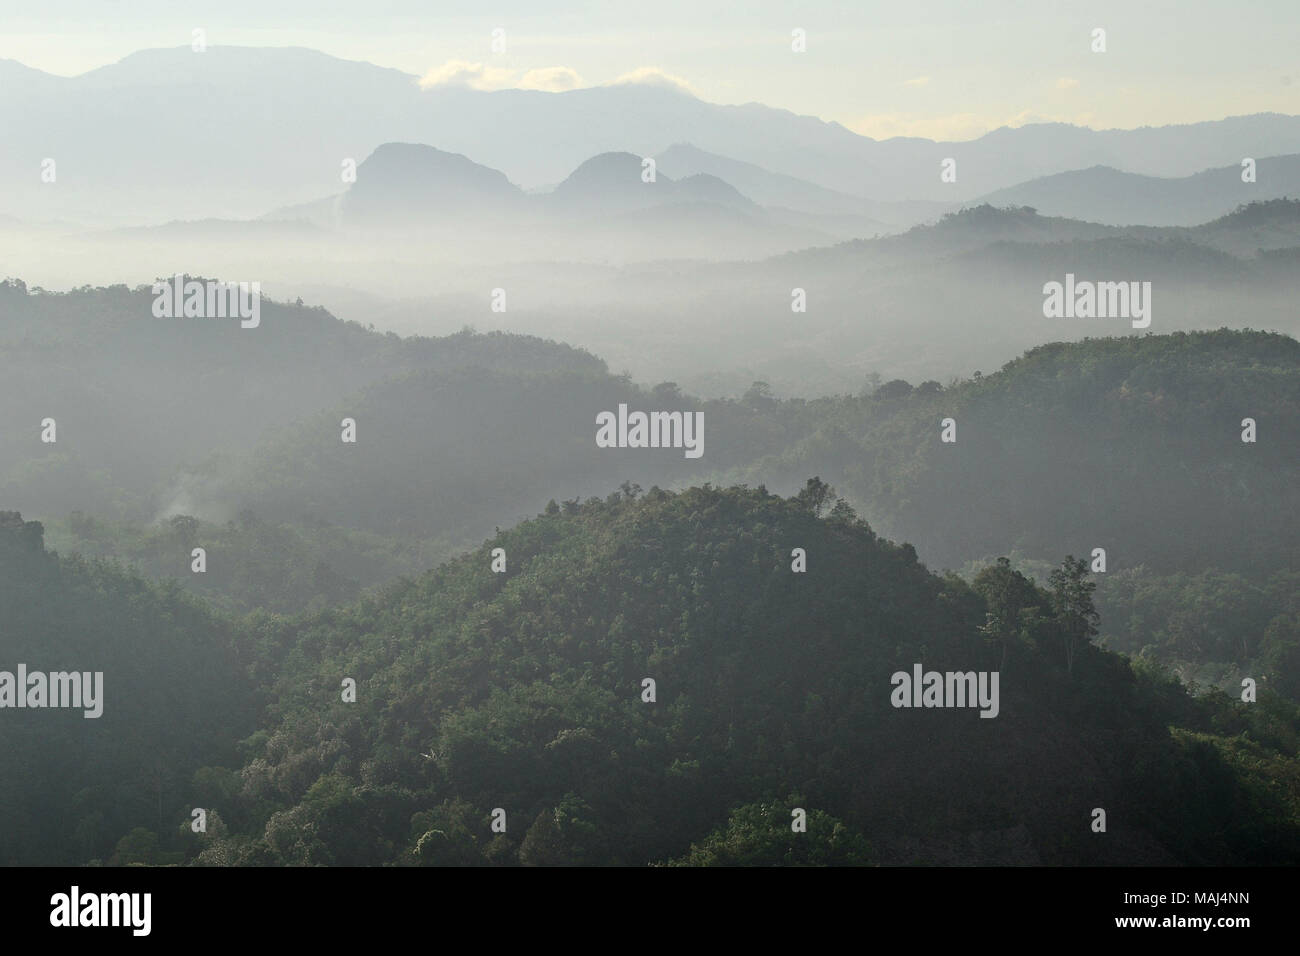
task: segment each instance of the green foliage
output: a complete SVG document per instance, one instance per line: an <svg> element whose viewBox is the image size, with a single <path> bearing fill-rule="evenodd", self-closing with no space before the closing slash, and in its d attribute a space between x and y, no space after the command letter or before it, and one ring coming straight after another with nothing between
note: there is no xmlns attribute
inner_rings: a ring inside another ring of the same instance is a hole
<svg viewBox="0 0 1300 956"><path fill-rule="evenodd" d="M904 536L933 564L950 567L1015 548L1031 558L1053 560L1069 546L1079 551L1104 543L1117 569L1142 564L1157 573L1211 569L1263 577L1290 564L1293 542L1300 534L1300 467L1293 452L1300 443L1300 343L1281 334L1225 331L1122 337L1042 346L1007 364L1000 372L933 393L782 404L778 417L788 441L782 450L764 456L760 439L753 465L725 470L726 477L791 488L807 474L821 474L885 535ZM1269 435L1254 445L1240 442L1240 420L1250 414ZM938 442L939 421L950 416L959 424L956 444Z"/></svg>
<svg viewBox="0 0 1300 956"><path fill-rule="evenodd" d="M0 669L11 671L21 662L31 671L103 672L103 713L89 720L77 709L4 710L0 752L0 864L51 865L110 858L121 835L139 827L171 838L174 823L189 819L189 782L199 767L237 761L234 741L252 730L257 697L242 668L240 641L233 627L173 585L151 585L138 576L106 563L57 556L42 549L41 525L0 512ZM129 862L147 862L138 833L115 851ZM175 841L157 844L159 853L171 852Z"/></svg>
<svg viewBox="0 0 1300 956"><path fill-rule="evenodd" d="M560 865L678 862L849 863L911 859L910 840L932 845L1023 826L1044 862L1110 862L1085 837L1088 810L1100 800L1140 836L1130 860L1245 861L1278 856L1248 827L1225 836L1209 824L1248 796L1239 770L1189 755L1168 733L1170 723L1213 737L1241 731L1161 676L1134 669L1085 640L1092 598L1079 561L1066 560L1051 592L1000 564L971 586L924 570L911 547L880 540L862 521L843 515L818 518L812 497L828 500L834 491L816 480L793 499L742 488L620 494L564 504L489 540L476 552L346 607L294 620L250 619L254 672L265 685L267 738L242 770L243 790L226 812L246 822L204 853L293 864ZM889 707L890 674L917 661L937 669L1002 669L1002 714L985 722L969 711L900 711ZM807 845L761 829L776 805L765 794L817 793ZM1286 732L1300 723L1281 712L1260 751L1287 766ZM788 555L794 545L816 557L818 574L791 574ZM1285 821L1278 838L1289 847L1300 824L1269 804L1263 810ZM340 703L337 684L344 674L358 681L358 703ZM509 554L509 574L490 573L489 551L498 546ZM494 806L508 811L508 833L494 835L487 824ZM657 702L640 701L640 680L657 681ZM1068 632L1077 640L1070 659L1061 652ZM728 830L718 824L742 806Z"/></svg>
<svg viewBox="0 0 1300 956"><path fill-rule="evenodd" d="M731 813L726 827L714 831L682 857L671 863L676 866L859 866L872 864L872 855L867 841L843 822L818 809L807 812L807 832L801 833L791 832L791 806L774 803L752 803L738 808Z"/></svg>
<svg viewBox="0 0 1300 956"><path fill-rule="evenodd" d="M1292 545L1299 531L1300 345L1283 335L1221 331L1048 344L969 382L890 382L858 397L780 400L760 381L738 400L695 401L669 382L644 391L584 353L522 337L465 333L436 340L376 336L315 310L268 304L257 344L204 325L197 341L141 318L150 297L121 287L53 296L0 286L7 322L0 350L0 447L26 450L0 463L0 493L49 518L44 525L0 512L0 665L105 671L106 716L8 714L0 754L0 862L422 865L891 862L911 858L906 846L1023 827L1046 863L1108 862L1078 824L1099 801L1138 838L1128 862L1297 862L1300 627ZM703 409L710 427L704 459L594 448L592 412L618 405ZM911 666L1002 671L1000 718L889 708L889 675ZM807 842L790 842L774 823L774 794L816 794ZM60 445L38 446L13 423L40 421L51 394L60 396ZM964 579L927 572L917 552L938 567L1013 552ZM1099 577L1060 553L1106 546L1113 568ZM115 440L124 422L150 421L156 440L141 448ZM512 522L558 492L539 516L472 548L491 527ZM343 414L359 419L362 449L337 441ZM945 229L987 228L987 208L948 220ZM209 833L187 832L189 807L211 808ZM1260 443L1242 444L1238 424L1247 413L1260 422ZM805 548L817 573L791 574L791 548ZM1122 261L1137 247L1122 241L1089 252ZM1258 704L1236 699L1242 676L1259 680ZM509 574L489 572L490 548L507 550ZM959 422L955 446L936 440L943 417ZM272 400L288 375L303 384L283 406ZM208 574L188 571L194 546L208 549ZM491 834L488 814L506 807L509 832ZM338 699L343 676L359 684L357 704ZM656 704L638 698L644 676L659 682ZM181 589L245 617L233 623ZM1039 225L1031 209L997 219Z"/></svg>
<svg viewBox="0 0 1300 956"><path fill-rule="evenodd" d="M10 507L45 517L81 510L96 517L145 521L181 511L224 518L251 504L222 479L238 469L230 456L243 456L275 431L340 405L368 386L417 372L428 376L551 372L590 376L605 375L604 363L585 352L524 335L461 333L440 338L386 336L334 318L325 310L262 300L261 324L254 333L227 322L159 321L153 317L150 287L83 288L59 294L29 290L20 283L0 284L0 406L7 410L0 422L0 495ZM58 444L33 442L31 429L48 415L59 422ZM271 514L257 509L275 523L299 517L300 511Z"/></svg>
<svg viewBox="0 0 1300 956"><path fill-rule="evenodd" d="M465 549L440 539L411 543L323 523L272 524L245 510L233 521L218 525L180 514L157 524L92 518L78 511L66 518L46 521L46 541L52 550L118 560L152 579L169 579L225 610L240 614L259 609L276 613L296 613L354 601L363 589L386 583L402 575L416 573ZM202 546L207 554L205 573L192 572L192 549Z"/></svg>

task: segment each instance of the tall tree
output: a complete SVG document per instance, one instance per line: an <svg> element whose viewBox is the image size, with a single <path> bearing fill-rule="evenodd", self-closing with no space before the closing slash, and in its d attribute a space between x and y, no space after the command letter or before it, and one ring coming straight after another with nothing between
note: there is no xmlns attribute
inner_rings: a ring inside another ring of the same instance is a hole
<svg viewBox="0 0 1300 956"><path fill-rule="evenodd" d="M1086 561L1070 556L1066 557L1061 567L1052 571L1050 577L1053 611L1064 645L1068 673L1072 674L1073 664L1079 648L1098 634L1099 615L1094 606L1092 595L1097 586L1088 576L1090 572Z"/></svg>
<svg viewBox="0 0 1300 956"><path fill-rule="evenodd" d="M824 482L818 477L814 477L807 480L805 488L798 493L796 499L817 517L820 517L823 509L836 501L838 497L831 486Z"/></svg>
<svg viewBox="0 0 1300 956"><path fill-rule="evenodd" d="M985 624L979 629L987 638L1001 644L1003 653L1000 669L1004 668L1010 644L1023 635L1027 620L1026 612L1031 612L1041 605L1040 593L1033 581L1011 567L1008 557L999 557L996 564L985 568L978 573L972 582L974 588L984 599L987 607Z"/></svg>

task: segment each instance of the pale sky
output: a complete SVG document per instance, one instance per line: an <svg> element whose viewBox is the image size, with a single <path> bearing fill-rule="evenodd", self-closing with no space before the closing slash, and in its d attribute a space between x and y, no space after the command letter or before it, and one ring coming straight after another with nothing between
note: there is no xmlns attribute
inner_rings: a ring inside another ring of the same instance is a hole
<svg viewBox="0 0 1300 956"><path fill-rule="evenodd" d="M1001 126L1048 119L1105 129L1192 122L1260 112L1300 113L1300 0L962 0L777 2L773 0L599 0L560 4L537 0L280 0L0 0L0 56L58 75L73 76L146 48L188 46L193 28L205 29L209 45L302 46L415 74L434 82L467 82L486 89L519 86L558 89L607 83L638 71L671 75L704 100L732 104L755 102L835 121L873 138L906 135L966 140ZM1092 30L1105 28L1107 52L1092 53ZM791 52L791 32L806 30L807 52ZM492 30L505 30L506 53L491 52Z"/></svg>

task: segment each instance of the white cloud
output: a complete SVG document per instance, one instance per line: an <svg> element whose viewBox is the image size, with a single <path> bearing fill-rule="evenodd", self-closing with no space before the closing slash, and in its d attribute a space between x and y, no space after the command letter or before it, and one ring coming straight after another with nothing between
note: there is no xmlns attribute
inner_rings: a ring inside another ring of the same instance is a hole
<svg viewBox="0 0 1300 956"><path fill-rule="evenodd" d="M581 76L573 68L562 66L533 68L520 75L517 70L490 66L483 63L452 59L429 70L419 79L419 86L424 89L449 86L456 86L479 90L496 90L512 88L558 92L574 89L584 85Z"/></svg>
<svg viewBox="0 0 1300 956"><path fill-rule="evenodd" d="M1056 82L1056 88L1062 90L1076 89L1080 84L1077 79L1070 77L1061 77Z"/></svg>
<svg viewBox="0 0 1300 956"><path fill-rule="evenodd" d="M931 77L927 75L913 78L904 81L904 86L912 86L914 87L927 85L930 81Z"/></svg>
<svg viewBox="0 0 1300 956"><path fill-rule="evenodd" d="M575 89L584 85L581 77L574 69L562 66L531 69L522 76L517 87L522 89L560 92Z"/></svg>
<svg viewBox="0 0 1300 956"><path fill-rule="evenodd" d="M458 60L449 60L440 66L430 69L419 81L420 87L426 89L442 86L462 86L480 90L489 90L506 88L510 86L515 72L509 69L490 67L484 64Z"/></svg>
<svg viewBox="0 0 1300 956"><path fill-rule="evenodd" d="M641 67L632 71L623 74L613 81L611 85L630 83L666 86L694 94L694 91L688 81L678 76L670 74L657 67Z"/></svg>

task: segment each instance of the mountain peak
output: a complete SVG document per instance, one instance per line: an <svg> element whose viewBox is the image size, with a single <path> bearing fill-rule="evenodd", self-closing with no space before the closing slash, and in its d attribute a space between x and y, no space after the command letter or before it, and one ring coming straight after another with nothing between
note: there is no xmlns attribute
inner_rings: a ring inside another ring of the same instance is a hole
<svg viewBox="0 0 1300 956"><path fill-rule="evenodd" d="M620 151L599 154L580 164L552 193L553 200L568 204L596 207L605 212L612 212L647 206L666 200L673 191L674 180L657 172L653 181L645 181L643 177L646 169L643 158L632 153Z"/></svg>
<svg viewBox="0 0 1300 956"><path fill-rule="evenodd" d="M379 145L357 168L357 178L343 199L343 216L355 224L378 221L395 222L423 220L444 214L449 209L503 207L522 198L522 192L499 171L476 163L462 155L421 144L393 142Z"/></svg>

